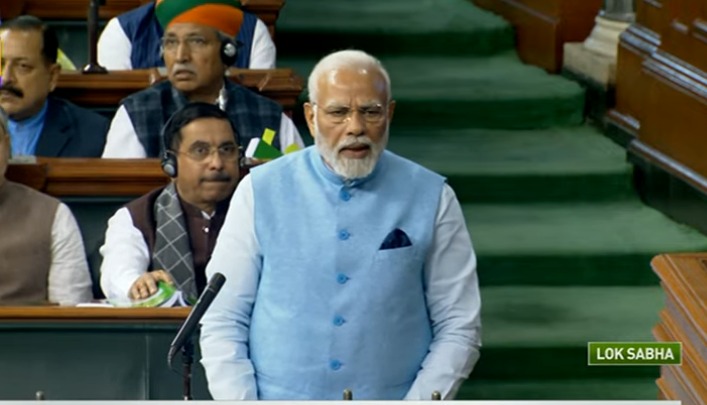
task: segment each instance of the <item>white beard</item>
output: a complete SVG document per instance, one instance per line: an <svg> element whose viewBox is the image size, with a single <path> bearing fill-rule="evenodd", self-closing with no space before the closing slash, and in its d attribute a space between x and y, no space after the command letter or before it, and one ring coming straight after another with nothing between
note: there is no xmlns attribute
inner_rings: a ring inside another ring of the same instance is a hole
<svg viewBox="0 0 707 405"><path fill-rule="evenodd" d="M316 145L320 154L324 160L332 169L337 174L348 180L363 178L371 174L375 167L381 154L387 145L389 131L387 127L385 133L378 143L373 142L368 136L347 136L341 139L339 143L333 148L329 147L319 130L318 126L315 118L314 128L315 132L314 137ZM369 154L365 157L360 159L343 157L340 152L343 148L362 144L370 147Z"/></svg>

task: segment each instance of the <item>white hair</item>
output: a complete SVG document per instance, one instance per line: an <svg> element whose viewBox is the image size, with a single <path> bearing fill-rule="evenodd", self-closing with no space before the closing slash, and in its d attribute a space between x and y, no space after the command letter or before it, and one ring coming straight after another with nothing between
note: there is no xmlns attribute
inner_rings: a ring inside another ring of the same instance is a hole
<svg viewBox="0 0 707 405"><path fill-rule="evenodd" d="M308 85L309 101L313 103L317 100L318 89L320 78L325 74L332 71L343 68L364 69L372 69L379 72L385 81L387 96L388 100L392 98L389 74L379 60L365 52L358 50L344 50L336 52L330 54L321 59L313 69L308 79Z"/></svg>

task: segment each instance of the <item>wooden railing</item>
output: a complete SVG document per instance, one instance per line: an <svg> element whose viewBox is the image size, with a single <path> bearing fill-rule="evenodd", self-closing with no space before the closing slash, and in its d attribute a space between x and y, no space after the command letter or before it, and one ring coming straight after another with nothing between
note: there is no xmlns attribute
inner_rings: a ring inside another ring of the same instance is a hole
<svg viewBox="0 0 707 405"><path fill-rule="evenodd" d="M681 400L683 404L707 404L707 316L707 253L663 255L653 258L652 267L660 278L666 297L665 309L660 314L660 321L653 330L654 335L658 341L675 341L682 342L682 364L678 366L662 366L658 385L662 398L672 400Z"/></svg>

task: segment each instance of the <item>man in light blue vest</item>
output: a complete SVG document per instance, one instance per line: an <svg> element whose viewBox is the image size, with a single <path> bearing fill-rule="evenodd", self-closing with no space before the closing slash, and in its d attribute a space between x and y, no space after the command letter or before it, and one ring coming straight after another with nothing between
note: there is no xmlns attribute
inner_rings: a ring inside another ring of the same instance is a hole
<svg viewBox="0 0 707 405"><path fill-rule="evenodd" d="M454 398L463 380L467 378L480 355L480 301L474 252L457 197L442 177L414 163L385 150L389 126L394 110L388 75L378 60L360 51L350 50L334 53L321 60L311 74L308 85L310 101L304 105L306 118L317 145L255 168L238 186L206 272L208 278L218 271L228 279L202 321L201 348L210 391L215 399L337 400L347 388L356 399L429 399L435 390L445 399Z"/></svg>

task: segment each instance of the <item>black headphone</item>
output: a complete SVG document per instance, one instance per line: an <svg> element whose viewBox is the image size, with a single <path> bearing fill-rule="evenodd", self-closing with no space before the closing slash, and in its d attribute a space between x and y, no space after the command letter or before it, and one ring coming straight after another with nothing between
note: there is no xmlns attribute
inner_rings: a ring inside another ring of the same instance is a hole
<svg viewBox="0 0 707 405"><path fill-rule="evenodd" d="M173 138L172 134L175 132L174 123L175 117L179 116L181 112L188 108L202 108L215 109L222 113L218 118L225 119L229 122L234 136L234 140L238 146L239 154L239 167L243 166L243 149L240 143L238 132L233 122L228 115L213 104L198 102L200 103L191 103L182 107L173 113L165 123L160 132L160 140L162 152L161 161L161 166L165 174L172 178L177 177L178 169L176 154L173 150L171 150ZM205 118L214 116L205 116ZM170 135L168 140L166 137Z"/></svg>
<svg viewBox="0 0 707 405"><path fill-rule="evenodd" d="M237 58L237 45L232 39L228 38L224 38L222 41L220 53L223 64L229 67L235 65Z"/></svg>
<svg viewBox="0 0 707 405"><path fill-rule="evenodd" d="M178 169L176 155L171 149L172 145L168 145L168 141L166 138L168 131L172 131L171 125L172 127L173 120L177 113L177 111L169 117L169 118L163 126L160 133L160 140L162 152L161 165L163 172L170 177L173 178L177 177ZM171 139L169 141L171 144Z"/></svg>

